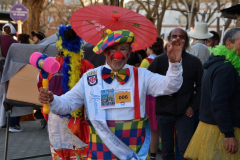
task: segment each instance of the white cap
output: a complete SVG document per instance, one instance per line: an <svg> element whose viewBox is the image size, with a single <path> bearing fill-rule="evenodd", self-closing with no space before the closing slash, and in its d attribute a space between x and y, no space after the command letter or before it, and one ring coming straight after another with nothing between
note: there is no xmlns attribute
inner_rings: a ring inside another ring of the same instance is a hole
<svg viewBox="0 0 240 160"><path fill-rule="evenodd" d="M4 28L7 26L9 26L11 31L10 34L16 34L16 30L12 24L8 23L6 24L2 27L2 31L4 31Z"/></svg>

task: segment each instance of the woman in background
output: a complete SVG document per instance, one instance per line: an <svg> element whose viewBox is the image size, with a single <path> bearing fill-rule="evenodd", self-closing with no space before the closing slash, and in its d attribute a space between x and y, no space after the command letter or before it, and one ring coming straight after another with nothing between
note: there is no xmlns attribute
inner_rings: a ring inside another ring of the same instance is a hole
<svg viewBox="0 0 240 160"><path fill-rule="evenodd" d="M17 37L17 39L19 43L30 44L30 39L29 41L30 35L26 34L19 34Z"/></svg>
<svg viewBox="0 0 240 160"><path fill-rule="evenodd" d="M155 112L155 98L149 95L147 95L146 100L146 114L148 115L150 123L151 131L151 136L150 155L150 160L155 160L156 158L156 154L158 149L159 141L159 135L157 122ZM146 53L148 57L144 59L143 60L140 66L142 68L148 68L153 59L164 52L164 43L163 41L159 36L156 41L152 46L147 48Z"/></svg>

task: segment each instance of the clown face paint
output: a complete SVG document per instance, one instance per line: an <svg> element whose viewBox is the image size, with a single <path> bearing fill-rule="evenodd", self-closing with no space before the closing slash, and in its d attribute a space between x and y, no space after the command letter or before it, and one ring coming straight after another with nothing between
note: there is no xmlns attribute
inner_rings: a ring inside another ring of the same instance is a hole
<svg viewBox="0 0 240 160"><path fill-rule="evenodd" d="M123 43L119 44L112 46L108 48L104 51L104 54L106 57L107 64L111 67L113 71L117 71L123 68L124 65L126 64L131 52L130 49L130 44L128 43Z"/></svg>

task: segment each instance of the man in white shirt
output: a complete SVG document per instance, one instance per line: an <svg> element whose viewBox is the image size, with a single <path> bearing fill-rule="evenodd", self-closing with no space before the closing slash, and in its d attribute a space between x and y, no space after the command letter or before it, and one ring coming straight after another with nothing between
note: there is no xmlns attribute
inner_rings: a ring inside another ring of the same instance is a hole
<svg viewBox="0 0 240 160"><path fill-rule="evenodd" d="M88 152L87 159L134 159L145 160L148 153L150 142L150 128L145 110L145 99L147 94L154 96L168 95L178 91L182 84L182 72L181 57L183 46L185 41L178 37L170 43L168 45L169 68L167 72L166 76L155 74L143 68L137 68L126 64L131 52L131 48L130 44L135 41L134 33L126 30L121 30L112 32L107 31L108 35L99 42L93 50L96 53L103 53L106 57L106 65L93 69L84 74L80 80L73 89L61 96L56 96L40 87L39 101L42 103L50 103L50 108L53 113L58 114L64 114L69 113L77 109L84 104L86 107L89 119L90 133ZM119 34L121 35L109 42L109 40ZM109 43L103 43L107 41Z"/></svg>
<svg viewBox="0 0 240 160"><path fill-rule="evenodd" d="M210 55L210 51L206 45L205 44L205 40L213 36L213 34L208 32L208 27L207 23L203 22L196 22L194 29L195 30L191 30L193 31L188 32L189 38L190 36L193 40L191 47L189 47L186 51L191 54L199 58L202 63L202 64L208 59Z"/></svg>

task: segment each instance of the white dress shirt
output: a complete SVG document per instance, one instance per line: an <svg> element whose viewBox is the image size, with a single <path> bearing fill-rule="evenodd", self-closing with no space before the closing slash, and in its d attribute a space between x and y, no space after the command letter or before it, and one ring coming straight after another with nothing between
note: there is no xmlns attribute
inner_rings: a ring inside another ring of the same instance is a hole
<svg viewBox="0 0 240 160"><path fill-rule="evenodd" d="M140 111L141 117L145 117L145 103L146 95L151 95L155 97L157 96L166 95L172 94L178 91L182 84L183 80L182 76L182 72L183 72L181 63L173 63L169 62L169 68L167 72L166 76L161 76L163 75L153 73L144 68L138 68L138 83L140 103ZM85 94L85 89L90 86L84 86L84 82L87 78L87 74L85 73L76 85L72 89L62 96L58 96L54 95L54 99L50 104L50 109L53 113L63 115L72 112L77 109L85 103L85 96L90 96ZM106 120L130 120L134 119L134 106L125 108L121 108L107 109L106 114ZM103 80L103 89L118 89L128 87L133 87L133 91L135 82L134 77L133 66L127 65L127 64L122 68L129 68L130 72L130 76L128 81L124 85L120 85L120 84L115 77L110 85ZM101 71L102 66L99 67L92 70L95 70ZM111 69L107 63L104 67ZM89 106L86 110L94 109ZM103 77L97 77L98 79Z"/></svg>

